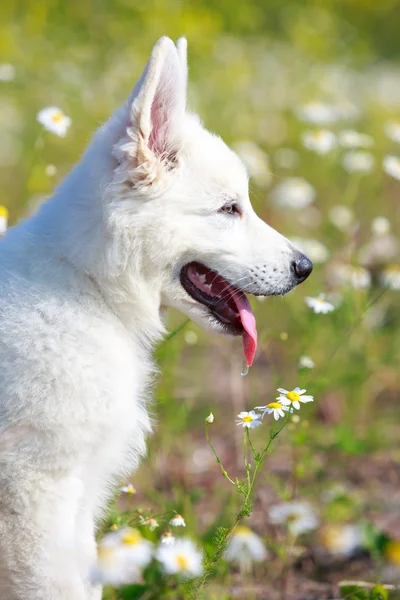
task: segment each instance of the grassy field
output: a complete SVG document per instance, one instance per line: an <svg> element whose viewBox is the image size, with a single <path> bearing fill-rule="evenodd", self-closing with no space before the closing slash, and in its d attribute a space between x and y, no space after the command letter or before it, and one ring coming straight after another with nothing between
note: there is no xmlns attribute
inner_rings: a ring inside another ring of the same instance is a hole
<svg viewBox="0 0 400 600"><path fill-rule="evenodd" d="M129 94L157 37L188 35L190 69L189 105L240 154L250 170L252 202L263 219L304 248L315 263L313 275L289 296L254 302L260 338L257 360L246 377L241 376L243 365L241 341L210 337L179 314L170 314L170 337L157 349L160 370L153 409L156 424L145 463L131 478L136 493L122 492L116 499L102 533L131 523L155 548L164 532L191 539L206 556L204 574L192 581L161 571L162 561L146 563L133 585L106 587L104 599L173 598L318 600L324 598L396 598L400 581L400 229L400 2L359 0L285 2L254 0L234 6L228 2L153 0L148 2L49 0L32 3L17 1L2 3L0 117L2 131L0 204L8 208L11 226L41 203L78 159L92 133ZM272 442L262 465L257 454L268 442L274 419L266 414L262 425L250 432L257 456L247 446L247 460L243 456L244 428L234 424L238 414L275 401L278 387L291 390L298 385L315 398L286 419L282 432ZM72 121L64 137L46 131L36 116L46 106L58 106ZM205 419L211 411L216 419L206 428L218 456L234 484L224 477L206 440ZM168 525L175 511L184 517L186 528ZM249 494L248 476L258 466L259 471ZM365 582L388 585L372 592ZM339 586L343 580L356 580L355 588ZM325 293L325 300L308 301ZM239 512L240 523L231 533Z"/></svg>

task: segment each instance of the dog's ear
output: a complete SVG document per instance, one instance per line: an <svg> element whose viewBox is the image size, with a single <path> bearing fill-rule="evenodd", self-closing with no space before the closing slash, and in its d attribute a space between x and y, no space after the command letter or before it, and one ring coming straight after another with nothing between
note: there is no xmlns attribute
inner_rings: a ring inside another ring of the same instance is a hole
<svg viewBox="0 0 400 600"><path fill-rule="evenodd" d="M117 156L121 152L135 161L133 166L142 182L152 182L159 166L166 167L169 171L177 164L179 157L180 134L186 107L186 101L187 69L185 61L186 40L181 38L176 46L170 38L163 37L156 44L140 80L135 87L129 100L129 123L126 131L128 136L119 147L115 149Z"/></svg>

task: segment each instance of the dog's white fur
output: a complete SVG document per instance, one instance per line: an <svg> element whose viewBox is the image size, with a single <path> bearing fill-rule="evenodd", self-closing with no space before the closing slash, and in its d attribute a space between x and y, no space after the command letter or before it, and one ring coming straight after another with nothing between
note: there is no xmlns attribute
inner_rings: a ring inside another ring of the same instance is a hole
<svg viewBox="0 0 400 600"><path fill-rule="evenodd" d="M97 132L79 164L35 216L9 231L0 247L0 600L99 600L102 590L89 582L88 573L96 558L94 527L120 477L136 468L145 450L145 439L152 427L146 408L153 375L152 349L164 334L162 317L165 307L174 306L203 326L218 332L224 329L205 307L188 296L178 278L182 266L194 259L221 273L233 284L259 294L285 293L295 285L291 265L295 251L288 241L256 216L248 199L246 170L240 160L219 138L205 130L197 117L186 112L186 41L163 38L155 45L146 69L126 104ZM221 206L234 199L240 207L242 217L221 212Z"/></svg>

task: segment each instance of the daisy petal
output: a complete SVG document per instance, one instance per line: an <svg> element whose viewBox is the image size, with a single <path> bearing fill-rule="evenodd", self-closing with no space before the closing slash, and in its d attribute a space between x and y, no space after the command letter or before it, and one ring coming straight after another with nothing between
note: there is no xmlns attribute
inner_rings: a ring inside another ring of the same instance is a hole
<svg viewBox="0 0 400 600"><path fill-rule="evenodd" d="M314 397L310 395L303 395L300 400L302 403L306 403L311 402L314 400Z"/></svg>

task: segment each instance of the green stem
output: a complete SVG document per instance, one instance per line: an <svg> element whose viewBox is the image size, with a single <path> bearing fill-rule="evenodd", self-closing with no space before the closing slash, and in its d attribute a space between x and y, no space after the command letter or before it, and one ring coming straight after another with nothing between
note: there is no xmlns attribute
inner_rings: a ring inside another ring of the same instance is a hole
<svg viewBox="0 0 400 600"><path fill-rule="evenodd" d="M227 472L224 468L220 459L215 450L215 449L210 440L208 430L209 425L210 424L206 423L206 436L207 442L213 453L219 466L220 466L222 474L231 484L236 485L234 481L230 478Z"/></svg>

